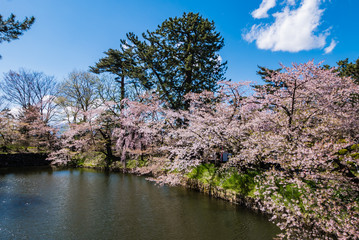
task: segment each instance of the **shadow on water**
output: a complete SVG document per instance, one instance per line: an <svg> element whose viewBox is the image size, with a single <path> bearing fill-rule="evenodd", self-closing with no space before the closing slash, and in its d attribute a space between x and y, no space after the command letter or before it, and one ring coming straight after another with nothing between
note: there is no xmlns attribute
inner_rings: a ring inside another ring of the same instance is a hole
<svg viewBox="0 0 359 240"><path fill-rule="evenodd" d="M179 187L158 186L147 181L142 177L117 173L109 173L88 169L68 169L56 170L45 168L31 168L33 169L0 170L0 239L168 239L233 239L244 240L272 239L279 230L263 216L256 214L249 210L218 199L214 199L202 194Z"/></svg>

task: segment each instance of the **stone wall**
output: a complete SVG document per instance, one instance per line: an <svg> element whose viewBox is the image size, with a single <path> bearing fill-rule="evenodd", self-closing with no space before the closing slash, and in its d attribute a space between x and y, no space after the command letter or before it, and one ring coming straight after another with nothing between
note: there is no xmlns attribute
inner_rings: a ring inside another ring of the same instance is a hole
<svg viewBox="0 0 359 240"><path fill-rule="evenodd" d="M47 156L46 154L28 153L18 153L14 154L0 154L0 167L14 167L35 166L43 166L50 165L50 161L46 160Z"/></svg>

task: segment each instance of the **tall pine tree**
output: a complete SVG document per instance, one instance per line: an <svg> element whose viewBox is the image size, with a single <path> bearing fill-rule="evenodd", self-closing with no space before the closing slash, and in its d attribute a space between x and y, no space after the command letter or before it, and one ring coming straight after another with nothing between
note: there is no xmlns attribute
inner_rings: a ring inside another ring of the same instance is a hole
<svg viewBox="0 0 359 240"><path fill-rule="evenodd" d="M121 40L123 46L121 50L110 50L104 54L108 56L100 60L92 71L99 72L103 71L114 73L121 77L126 76L133 79L145 89L156 93L163 99L167 101L169 107L173 109L185 109L189 106L188 102L184 102L184 95L191 92L198 93L206 90L215 92L218 88L218 81L225 80L226 62L222 62L218 52L224 47L224 41L220 34L216 31L214 22L204 18L197 13L184 13L182 17L169 18L162 23L155 31L143 33L141 39L133 33L127 33L127 40Z"/></svg>
<svg viewBox="0 0 359 240"><path fill-rule="evenodd" d="M127 35L129 41L134 47L137 58L148 73L147 85L152 86L155 91L168 102L171 108L175 109L188 108L188 103L183 103L183 96L190 92L198 93L205 90L212 91L217 91L217 82L225 79L224 75L226 68L226 63L222 63L218 51L222 49L224 45L224 41L219 32L216 32L214 22L204 18L198 14L191 13L184 13L182 17L170 18L166 20L153 32L148 31L142 35L145 41L139 41L137 37L132 34Z"/></svg>
<svg viewBox="0 0 359 240"><path fill-rule="evenodd" d="M125 81L127 77L128 78L134 77L135 68L135 63L131 56L131 52L126 50L122 48L121 50L111 49L104 53L108 56L101 59L96 63L94 67L90 67L90 71L97 74L105 72L111 73L116 75L116 80L120 85L121 92L120 99L121 100L125 99L126 85Z"/></svg>

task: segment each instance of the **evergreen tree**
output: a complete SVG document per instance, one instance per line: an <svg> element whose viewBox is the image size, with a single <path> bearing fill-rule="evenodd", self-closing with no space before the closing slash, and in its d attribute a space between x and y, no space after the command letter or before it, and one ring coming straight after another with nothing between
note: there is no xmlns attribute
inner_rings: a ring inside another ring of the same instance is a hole
<svg viewBox="0 0 359 240"><path fill-rule="evenodd" d="M9 18L5 19L2 18L4 17L0 15L0 43L5 42L3 41L9 42L12 40L18 39L20 35L22 35L24 31L28 30L34 22L35 20L34 16L29 18L27 17L21 22L16 20L15 18L16 18L14 14L11 14Z"/></svg>
<svg viewBox="0 0 359 240"><path fill-rule="evenodd" d="M346 60L342 60L337 63L338 67L338 70L341 76L348 76L352 78L354 82L354 83L359 84L359 58L355 61L357 62L349 62L348 58L344 59Z"/></svg>
<svg viewBox="0 0 359 240"><path fill-rule="evenodd" d="M351 77L354 83L359 84L359 58L355 61L357 62L349 62L349 60L347 57L346 59L338 61L337 64L338 66L336 70L339 74L339 76L344 77ZM352 95L352 101L357 102L359 101L359 93ZM328 65L324 65L323 68L325 69L329 69L332 67Z"/></svg>
<svg viewBox="0 0 359 240"><path fill-rule="evenodd" d="M264 82L264 84L261 84L253 85L254 90L258 92L258 91L262 91L262 89L265 89L267 93L271 93L271 95L275 91L283 87L285 87L285 83L281 82L278 83L271 80L271 77L277 73L278 73L283 69L279 69L273 70L265 67L259 66L258 65L259 70L257 71L257 75L259 75Z"/></svg>
<svg viewBox="0 0 359 240"><path fill-rule="evenodd" d="M117 76L116 79L117 82L120 83L120 92L121 90L120 100L123 100L126 96L126 78L131 79L136 78L135 70L134 65L135 67L135 62L132 58L131 52L124 49L118 50L109 48L111 49L104 53L108 56L102 58L96 63L94 67L90 67L90 71L97 74L108 72L113 74ZM132 81L132 83L137 86L136 81Z"/></svg>
<svg viewBox="0 0 359 240"><path fill-rule="evenodd" d="M142 34L143 40L141 40L133 33L127 33L127 41L121 41L131 55L136 64L134 70L137 74L138 80L145 89L155 92L163 99L167 101L170 108L175 109L188 109L189 103L184 101L184 95L190 92L198 93L205 90L210 91L216 91L218 88L218 81L224 80L224 74L226 70L226 62L222 63L218 51L222 49L224 45L224 41L220 34L215 31L214 22L204 18L197 13L184 13L182 17L170 18L166 20L153 32L148 31ZM137 73L141 73L140 77Z"/></svg>

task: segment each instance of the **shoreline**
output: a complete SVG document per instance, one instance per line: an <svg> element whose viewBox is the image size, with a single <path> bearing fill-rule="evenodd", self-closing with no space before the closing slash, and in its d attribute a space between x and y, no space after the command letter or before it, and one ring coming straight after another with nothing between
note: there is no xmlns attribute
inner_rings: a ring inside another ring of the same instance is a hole
<svg viewBox="0 0 359 240"><path fill-rule="evenodd" d="M149 181L156 183L155 184L171 186L178 186L201 193L205 194L209 197L223 200L231 203L236 205L243 206L256 213L261 214L269 218L271 215L270 213L262 211L254 199L250 197L229 189L226 189L206 183L204 183L197 179L193 179L186 177L181 176L181 180L175 183L177 184L170 184L172 183L158 181L158 178L164 174L158 174L158 172L155 174L151 171L144 173L141 172L141 167L134 168L130 168L112 167L106 170L105 167L95 166L81 166L76 168L83 168L94 169L103 171L116 172L126 174L130 174L138 176L142 176L146 177L146 180Z"/></svg>

